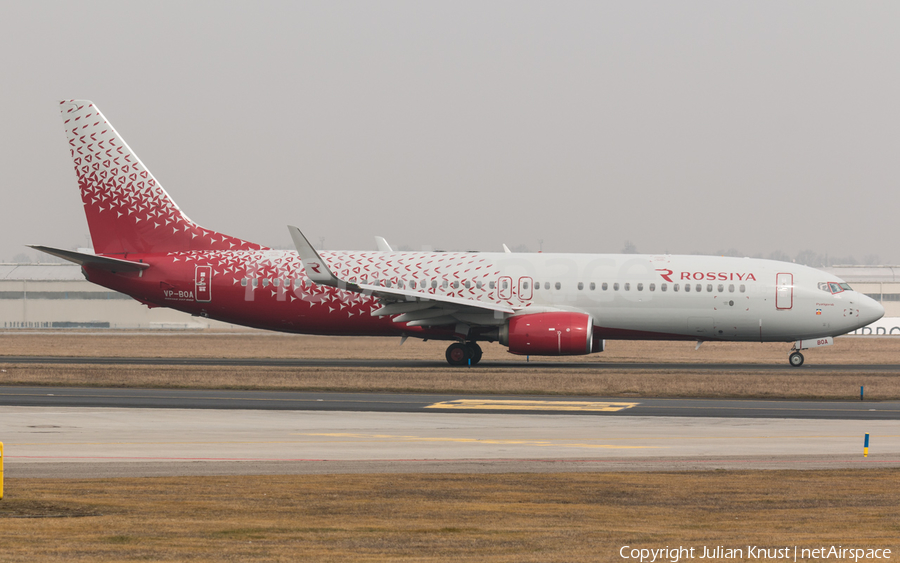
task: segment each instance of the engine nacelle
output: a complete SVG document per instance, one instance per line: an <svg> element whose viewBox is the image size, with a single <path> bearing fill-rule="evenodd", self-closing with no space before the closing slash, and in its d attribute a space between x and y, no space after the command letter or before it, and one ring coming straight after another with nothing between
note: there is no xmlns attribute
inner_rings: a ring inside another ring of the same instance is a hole
<svg viewBox="0 0 900 563"><path fill-rule="evenodd" d="M521 355L539 355L548 356L581 355L603 350L603 340L595 341L593 337L593 324L591 316L585 313L565 312L543 312L512 317L500 331L500 343L509 347L509 353Z"/></svg>

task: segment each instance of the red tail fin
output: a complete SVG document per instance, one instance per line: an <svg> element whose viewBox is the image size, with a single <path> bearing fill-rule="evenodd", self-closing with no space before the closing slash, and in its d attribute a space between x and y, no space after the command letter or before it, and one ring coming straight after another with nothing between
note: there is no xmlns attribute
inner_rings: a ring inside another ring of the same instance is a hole
<svg viewBox="0 0 900 563"><path fill-rule="evenodd" d="M61 102L61 113L65 126L95 253L100 254L153 253L192 250L247 250L264 248L258 245L202 228L185 215L94 105L89 101L72 100Z"/></svg>

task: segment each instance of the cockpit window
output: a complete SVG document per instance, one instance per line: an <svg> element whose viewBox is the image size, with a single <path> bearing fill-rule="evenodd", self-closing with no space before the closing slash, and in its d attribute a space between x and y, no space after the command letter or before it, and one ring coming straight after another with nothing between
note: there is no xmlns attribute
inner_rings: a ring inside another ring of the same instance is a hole
<svg viewBox="0 0 900 563"><path fill-rule="evenodd" d="M835 294L845 291L853 291L849 284L842 282L818 282L817 286L820 290Z"/></svg>

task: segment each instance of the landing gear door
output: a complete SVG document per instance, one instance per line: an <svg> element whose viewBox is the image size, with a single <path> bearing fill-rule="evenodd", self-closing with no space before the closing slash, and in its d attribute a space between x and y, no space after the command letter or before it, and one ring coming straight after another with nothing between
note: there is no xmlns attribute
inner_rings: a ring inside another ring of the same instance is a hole
<svg viewBox="0 0 900 563"><path fill-rule="evenodd" d="M211 302L211 290L212 266L197 266L195 272L195 298L197 302Z"/></svg>
<svg viewBox="0 0 900 563"><path fill-rule="evenodd" d="M793 275L789 273L778 273L776 277L776 309L781 310L787 310L792 308L793 292Z"/></svg>

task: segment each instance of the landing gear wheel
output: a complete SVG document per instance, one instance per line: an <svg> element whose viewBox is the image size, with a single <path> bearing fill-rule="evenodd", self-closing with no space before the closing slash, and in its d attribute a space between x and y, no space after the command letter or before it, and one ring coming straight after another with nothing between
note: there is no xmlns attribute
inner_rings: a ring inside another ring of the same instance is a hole
<svg viewBox="0 0 900 563"><path fill-rule="evenodd" d="M804 359L803 355L799 352L793 352L789 357L789 361L792 367L799 367L804 363Z"/></svg>
<svg viewBox="0 0 900 563"><path fill-rule="evenodd" d="M445 356L449 364L455 366L460 366L467 365L469 359L472 355L472 349L462 343L456 342L449 346L446 351Z"/></svg>
<svg viewBox="0 0 900 563"><path fill-rule="evenodd" d="M483 353L481 347L475 342L473 341L466 344L470 350L471 354L471 365L475 365L479 363L482 357Z"/></svg>

